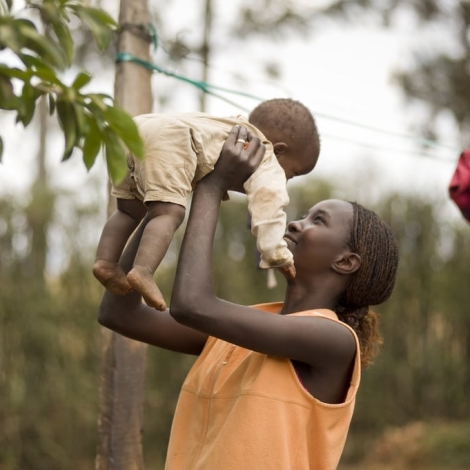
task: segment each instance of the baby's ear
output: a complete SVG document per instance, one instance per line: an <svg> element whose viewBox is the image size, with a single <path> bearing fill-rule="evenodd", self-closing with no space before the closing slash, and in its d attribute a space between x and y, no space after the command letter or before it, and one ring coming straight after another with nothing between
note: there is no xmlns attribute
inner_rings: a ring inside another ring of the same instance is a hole
<svg viewBox="0 0 470 470"><path fill-rule="evenodd" d="M285 154L288 148L287 144L283 142L277 142L273 144L274 155L275 154L277 158L283 154Z"/></svg>

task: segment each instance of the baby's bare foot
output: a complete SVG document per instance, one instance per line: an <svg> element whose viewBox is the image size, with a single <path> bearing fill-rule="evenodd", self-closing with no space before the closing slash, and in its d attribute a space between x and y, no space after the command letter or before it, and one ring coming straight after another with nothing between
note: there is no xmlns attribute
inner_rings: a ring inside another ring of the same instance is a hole
<svg viewBox="0 0 470 470"><path fill-rule="evenodd" d="M125 295L132 291L132 288L127 279L126 275L122 269L117 263L104 260L97 260L93 267L93 274L107 290L116 295Z"/></svg>
<svg viewBox="0 0 470 470"><path fill-rule="evenodd" d="M148 305L162 311L166 309L166 304L160 291L153 278L153 274L145 268L141 266L134 266L132 270L128 273L127 278L130 285L138 292L142 295L147 305Z"/></svg>

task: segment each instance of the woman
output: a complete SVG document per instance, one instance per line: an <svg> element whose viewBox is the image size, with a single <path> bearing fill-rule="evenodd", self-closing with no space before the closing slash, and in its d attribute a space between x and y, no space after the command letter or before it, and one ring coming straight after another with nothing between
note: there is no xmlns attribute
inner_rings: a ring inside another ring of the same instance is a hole
<svg viewBox="0 0 470 470"><path fill-rule="evenodd" d="M160 347L180 352L199 355L182 388L173 423L166 465L166 470L332 470L337 467L345 442L354 407L355 396L359 385L361 365L370 361L380 341L376 326L376 317L368 308L386 300L392 292L398 263L397 247L390 229L373 213L356 204L337 200L324 201L313 206L301 220L289 223L285 238L293 254L297 275L288 281L284 302L250 307L234 304L215 297L211 279L212 248L220 202L227 190L241 190L244 182L260 162L265 148L243 128L234 128L225 145L215 170L197 184L179 260L169 312L160 312L146 306L135 292L122 298L105 292L101 307L99 322L124 335ZM124 270L130 269L141 232L137 232L121 261Z"/></svg>

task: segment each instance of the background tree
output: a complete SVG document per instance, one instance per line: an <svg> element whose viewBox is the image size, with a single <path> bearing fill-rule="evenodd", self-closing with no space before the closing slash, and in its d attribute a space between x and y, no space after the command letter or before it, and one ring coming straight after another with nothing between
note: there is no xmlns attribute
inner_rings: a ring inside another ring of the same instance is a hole
<svg viewBox="0 0 470 470"><path fill-rule="evenodd" d="M60 277L44 277L44 281L36 281L44 276L33 268L36 257L32 233L38 226L31 218L29 201L1 198L0 221L0 282L2 286L0 300L0 408L0 468L8 470L19 469L54 469L67 468L88 469L92 467L96 444L97 388L99 343L95 331L96 306L100 296L100 291L88 274L93 241L89 236L90 227L98 221L97 204L79 204L74 194L61 194L62 201L69 204L69 218L58 217L57 208L53 209L53 217L48 228L58 223L67 243L66 250L68 258ZM96 184L93 196L98 197Z"/></svg>
<svg viewBox="0 0 470 470"><path fill-rule="evenodd" d="M411 1L401 0L341 0L330 3L324 14L349 23L368 19L392 28L398 26L403 15L412 21L409 27L419 29L422 41L412 53L412 65L402 66L395 74L396 83L400 86L407 101L426 109L416 129L433 139L440 136L440 119L450 113L459 125L462 142L468 142L470 134L470 91L468 85L470 78L470 5L468 1L453 0L446 2L435 0Z"/></svg>
<svg viewBox="0 0 470 470"><path fill-rule="evenodd" d="M112 98L106 94L84 93L82 89L92 81L89 73L79 72L68 86L59 76L73 64L75 46L70 25L70 16L75 16L89 27L99 48L104 51L109 45L118 24L103 10L84 5L80 2L45 0L41 2L27 1L25 10L12 16L12 1L1 1L0 50L9 50L18 60L19 68L0 63L0 108L16 113L16 121L27 127L31 122L37 106L40 110L39 116L40 132L37 177L32 189L31 200L27 213L31 237L31 251L29 266L30 286L45 289L44 280L46 264L48 230L53 216L55 197L48 184L45 164L46 146L46 113L56 114L65 138L63 160L70 158L75 148L82 150L84 162L87 168L91 168L101 148L105 150L110 177L117 182L124 176L126 169L125 150L129 149L137 156L143 157L143 147L135 125L130 116L114 104ZM142 468L143 464L140 446L142 419L143 372L137 373L145 367L145 362L137 360L137 354L131 354L126 340L103 334L105 357L103 372L104 393L100 431L101 436L97 464L99 468ZM117 95L128 108L139 102L145 104L131 110L134 114L151 111L150 74L139 69L128 79L146 77L148 93L126 99L122 85ZM142 25L148 18L144 11L139 20ZM117 400L123 403L122 407L111 406ZM133 15L124 15L125 24ZM110 361L118 364L118 368L110 367ZM0 135L0 159L3 148ZM36 13L31 21L31 11ZM136 88L143 91L145 86ZM125 44L133 44L128 39Z"/></svg>
<svg viewBox="0 0 470 470"><path fill-rule="evenodd" d="M128 339L102 327L102 361L100 399L99 442L96 464L98 470L139 470L145 468L142 448L143 412L147 348L145 344ZM152 112L151 71L133 63L119 62L116 69L115 86L115 101L132 116ZM149 62L149 45L151 41L147 28L149 14L146 0L133 1L121 0L119 22L121 26L117 43L117 53L126 52ZM116 200L109 195L108 216L115 210Z"/></svg>

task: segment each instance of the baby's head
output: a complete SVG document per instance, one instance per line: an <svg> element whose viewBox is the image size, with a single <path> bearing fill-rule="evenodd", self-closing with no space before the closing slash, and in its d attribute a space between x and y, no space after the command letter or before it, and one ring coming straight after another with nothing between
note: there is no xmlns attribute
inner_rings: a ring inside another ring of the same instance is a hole
<svg viewBox="0 0 470 470"><path fill-rule="evenodd" d="M279 162L285 172L287 179L306 174L313 170L318 160L320 149L320 141L314 118L308 109L300 102L290 99L273 99L261 103L250 114L249 121L261 131L273 145L274 151Z"/></svg>

